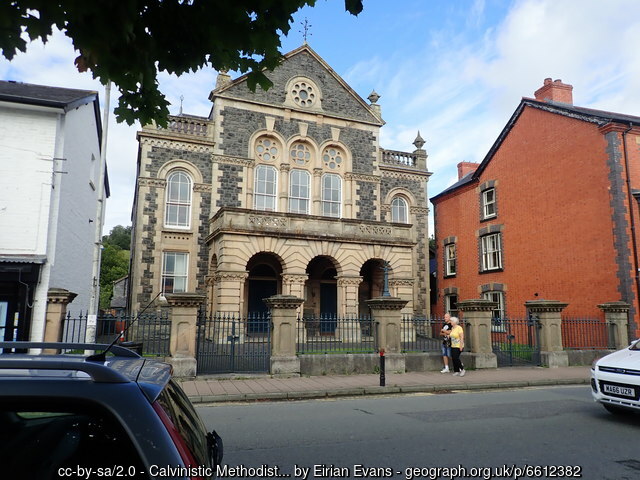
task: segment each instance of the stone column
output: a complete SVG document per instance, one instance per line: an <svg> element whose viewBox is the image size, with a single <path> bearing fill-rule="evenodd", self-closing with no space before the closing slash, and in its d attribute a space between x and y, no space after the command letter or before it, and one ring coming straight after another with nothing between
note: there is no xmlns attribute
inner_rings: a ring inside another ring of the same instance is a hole
<svg viewBox="0 0 640 480"><path fill-rule="evenodd" d="M563 348L563 344L561 326L561 312L569 304L553 300L534 300L525 302L525 306L530 314L535 316L539 319L540 325L540 339L541 363L546 366L552 367L569 366L569 361L568 354Z"/></svg>
<svg viewBox="0 0 640 480"><path fill-rule="evenodd" d="M377 343L379 351L384 350L386 359L386 368L391 372L405 373L405 364L405 357L401 352L401 341L402 315L401 311L407 303L407 300L395 297L380 297L365 301L371 310L375 326L377 338Z"/></svg>
<svg viewBox="0 0 640 480"><path fill-rule="evenodd" d="M605 322L610 325L609 332L609 346L619 350L629 345L628 324L628 315L630 308L630 304L620 301L608 302L597 306L605 313Z"/></svg>
<svg viewBox="0 0 640 480"><path fill-rule="evenodd" d="M167 361L172 364L174 369L174 375L178 377L195 377L197 369L196 353L197 331L197 322L198 310L200 306L205 300L205 296L193 293L176 293L172 294L165 294L171 310L171 322L170 353L171 357Z"/></svg>
<svg viewBox="0 0 640 480"><path fill-rule="evenodd" d="M280 178L278 183L279 185L278 191L276 192L277 204L277 211L282 212L288 212L289 186L289 179L290 165L287 163L281 163L279 174Z"/></svg>
<svg viewBox="0 0 640 480"><path fill-rule="evenodd" d="M466 365L470 364L477 369L486 368L497 368L497 357L493 352L491 338L491 324L492 312L497 304L491 301L482 299L471 299L457 302L458 309L463 312L465 335L465 348L466 352L463 361Z"/></svg>
<svg viewBox="0 0 640 480"><path fill-rule="evenodd" d="M270 373L276 375L300 375L300 359L296 355L296 349L297 309L303 303L303 299L290 295L275 295L264 300L271 310L271 320L272 324L271 335L271 348Z"/></svg>
<svg viewBox="0 0 640 480"><path fill-rule="evenodd" d="M322 207L321 203L322 197L322 189L321 180L323 172L322 168L314 168L312 176L312 180L313 184L312 189L312 197L311 214L317 216L322 216Z"/></svg>
<svg viewBox="0 0 640 480"><path fill-rule="evenodd" d="M67 309L67 305L73 301L77 294L64 289L54 288L49 288L47 296L47 306L45 324L45 328L43 342L58 342L62 341L63 325ZM53 354L58 353L58 350L52 349L45 349L43 353Z"/></svg>
<svg viewBox="0 0 640 480"><path fill-rule="evenodd" d="M305 298L304 287L308 278L308 274L282 274L282 295L290 295L299 298ZM297 322L296 327L297 341L301 343L306 343L306 330L304 327L304 322L302 316L302 305L296 310L297 316Z"/></svg>

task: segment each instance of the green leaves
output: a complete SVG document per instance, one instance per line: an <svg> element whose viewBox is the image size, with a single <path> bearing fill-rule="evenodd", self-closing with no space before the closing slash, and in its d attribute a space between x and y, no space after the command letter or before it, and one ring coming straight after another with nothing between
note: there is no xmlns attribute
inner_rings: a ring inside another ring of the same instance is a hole
<svg viewBox="0 0 640 480"><path fill-rule="evenodd" d="M294 13L306 5L313 6L316 0L237 0L229 1L195 0L91 0L13 0L0 3L0 51L10 61L18 51L25 51L27 44L21 36L24 28L31 41L50 37L54 25L72 40L78 54L75 63L79 71L89 71L104 84L111 80L121 92L119 104L114 111L119 122L148 124L154 121L162 126L166 126L169 103L158 88L157 75L160 70L179 75L208 67L248 73L248 87L268 89L273 85L262 71L275 69L281 59L280 35L289 33ZM345 10L355 15L362 11L363 0L345 0Z"/></svg>

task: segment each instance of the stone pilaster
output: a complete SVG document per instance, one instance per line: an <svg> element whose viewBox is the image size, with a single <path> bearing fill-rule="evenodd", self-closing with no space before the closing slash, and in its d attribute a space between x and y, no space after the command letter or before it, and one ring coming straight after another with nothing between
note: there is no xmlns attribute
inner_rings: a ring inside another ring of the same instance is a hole
<svg viewBox="0 0 640 480"><path fill-rule="evenodd" d="M270 373L277 375L300 375L300 359L296 355L296 345L298 321L297 309L303 303L303 299L290 295L276 295L265 299L265 302L269 307L271 311L271 320L272 324L271 335L271 360Z"/></svg>
<svg viewBox="0 0 640 480"><path fill-rule="evenodd" d="M629 320L628 318L631 305L625 302L619 301L614 302L608 302L597 306L605 313L605 322L610 325L609 332L609 345L618 350L629 346Z"/></svg>
<svg viewBox="0 0 640 480"><path fill-rule="evenodd" d="M216 311L223 312L234 312L242 314L244 311L244 294L245 282L248 276L247 271L222 271L218 270L215 275L215 294L216 292L215 307Z"/></svg>
<svg viewBox="0 0 640 480"><path fill-rule="evenodd" d="M67 305L74 300L77 294L64 289L54 288L49 288L47 296L47 305L44 336L43 342L58 342L62 341L63 325L67 310ZM56 353L56 350L44 349L44 353Z"/></svg>
<svg viewBox="0 0 640 480"><path fill-rule="evenodd" d="M365 301L371 310L376 327L377 343L379 351L384 350L386 359L386 367L389 371L405 373L405 357L401 352L402 310L408 302L403 299L395 297L380 297Z"/></svg>
<svg viewBox="0 0 640 480"><path fill-rule="evenodd" d="M336 336L344 342L361 342L361 332L358 319L358 288L362 281L362 276L354 276L345 275L341 276L336 276L338 292L338 322Z"/></svg>
<svg viewBox="0 0 640 480"><path fill-rule="evenodd" d="M540 325L540 339L541 361L543 365L552 367L569 366L568 352L564 351L561 326L561 312L569 304L553 300L534 300L525 302L525 306L530 314L538 318Z"/></svg>
<svg viewBox="0 0 640 480"><path fill-rule="evenodd" d="M304 287L308 278L308 274L282 274L282 295L289 295L300 298L304 298ZM297 314L297 326L296 324L297 341L301 343L306 343L306 331L301 313L303 312L301 306L296 310Z"/></svg>
<svg viewBox="0 0 640 480"><path fill-rule="evenodd" d="M193 293L176 293L172 294L166 294L167 301L171 309L171 317L170 358L167 360L174 366L174 375L178 377L193 377L196 375L197 363L196 359L197 323L198 310L200 306L205 300L205 296Z"/></svg>
<svg viewBox="0 0 640 480"><path fill-rule="evenodd" d="M497 357L493 352L491 338L491 325L492 311L496 307L496 303L488 300L480 299L471 299L457 302L459 310L463 312L465 335L465 364L470 363L477 369L484 368L497 368Z"/></svg>

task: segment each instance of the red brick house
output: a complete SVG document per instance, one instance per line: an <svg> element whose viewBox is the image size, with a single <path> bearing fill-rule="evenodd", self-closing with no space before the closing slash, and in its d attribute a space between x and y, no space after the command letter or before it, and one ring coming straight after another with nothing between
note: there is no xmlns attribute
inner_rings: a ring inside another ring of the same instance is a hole
<svg viewBox="0 0 640 480"><path fill-rule="evenodd" d="M572 103L572 86L546 78L543 86L535 92L535 99L523 98L483 161L477 164L463 162L458 165L459 181L433 198L437 255L438 298L432 310L436 315L455 309L457 300L488 298L500 303L495 315L525 316L524 301L538 299L559 300L569 304L564 313L575 316L603 317L598 304L613 301L630 303L630 334L638 333L639 258L636 226L640 226L639 210L640 192L640 117L578 107Z"/></svg>

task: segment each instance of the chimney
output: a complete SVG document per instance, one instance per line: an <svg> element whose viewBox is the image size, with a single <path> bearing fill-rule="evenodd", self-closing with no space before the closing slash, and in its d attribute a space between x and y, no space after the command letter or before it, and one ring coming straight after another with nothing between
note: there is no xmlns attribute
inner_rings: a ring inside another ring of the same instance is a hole
<svg viewBox="0 0 640 480"><path fill-rule="evenodd" d="M231 78L228 74L227 70L223 70L221 69L218 73L218 75L216 81L215 89L217 89L225 86L231 83Z"/></svg>
<svg viewBox="0 0 640 480"><path fill-rule="evenodd" d="M535 91L534 93L536 100L546 102L548 103L553 102L568 104L573 105L572 93L573 87L572 85L562 83L560 79L554 81L550 78L546 78L542 87Z"/></svg>
<svg viewBox="0 0 640 480"><path fill-rule="evenodd" d="M478 163L468 162L461 162L457 164L458 172L458 180L462 179L464 177L470 173L472 173L476 171L479 166L479 164Z"/></svg>

